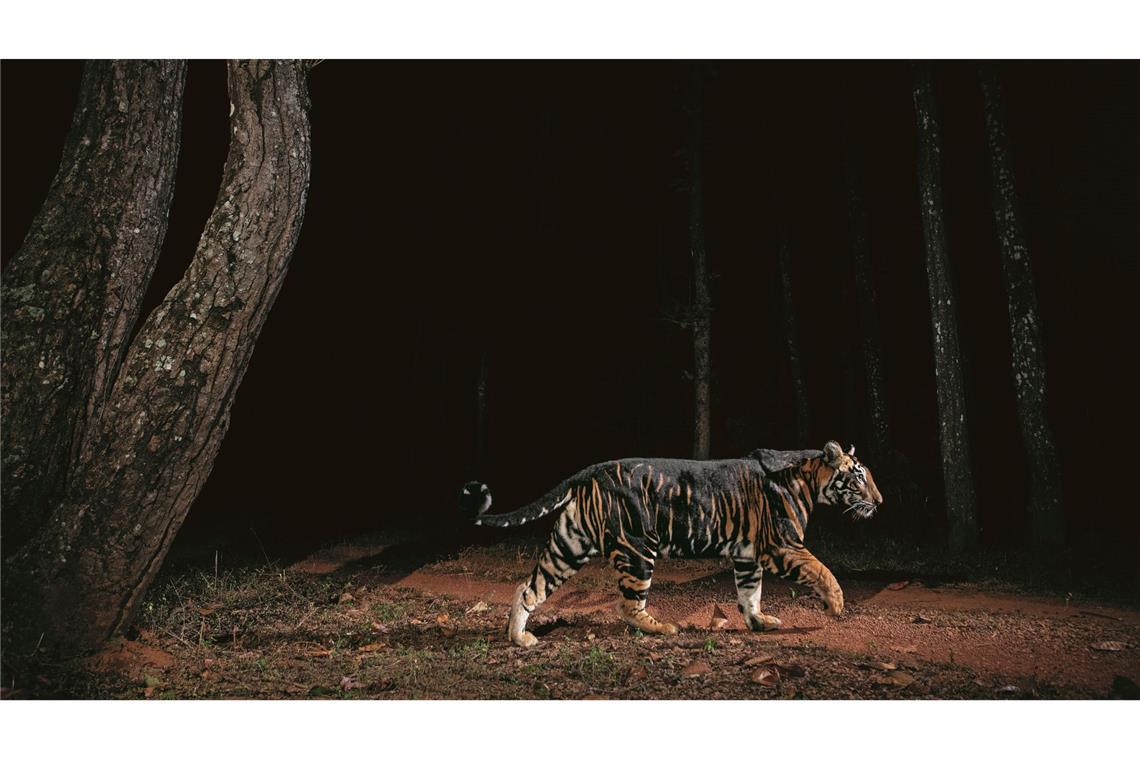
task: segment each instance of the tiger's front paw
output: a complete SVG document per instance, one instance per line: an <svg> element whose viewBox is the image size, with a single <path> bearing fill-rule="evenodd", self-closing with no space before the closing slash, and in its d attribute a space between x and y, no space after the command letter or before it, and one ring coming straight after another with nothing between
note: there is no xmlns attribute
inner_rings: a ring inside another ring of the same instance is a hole
<svg viewBox="0 0 1140 760"><path fill-rule="evenodd" d="M827 614L834 617L838 617L842 615L844 608L844 599L841 591L839 591L824 598L824 609Z"/></svg>
<svg viewBox="0 0 1140 760"><path fill-rule="evenodd" d="M512 643L523 648L529 648L534 646L538 643L538 639L531 633L527 631L524 631L516 637L512 637Z"/></svg>
<svg viewBox="0 0 1140 760"><path fill-rule="evenodd" d="M770 615L762 614L747 616L747 621L751 630L759 632L777 630L783 625L779 618Z"/></svg>

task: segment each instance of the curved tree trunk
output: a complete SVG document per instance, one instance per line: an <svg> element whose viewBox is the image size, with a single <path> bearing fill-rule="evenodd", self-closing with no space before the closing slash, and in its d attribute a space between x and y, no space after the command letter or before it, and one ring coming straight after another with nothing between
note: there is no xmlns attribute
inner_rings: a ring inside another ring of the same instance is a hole
<svg viewBox="0 0 1140 760"><path fill-rule="evenodd" d="M1047 418L1045 367L1033 273L1028 250L1017 215L1014 181L1004 123L1004 101L1001 86L992 67L983 65L979 71L984 100L986 134L992 175L994 216L1001 244L1001 263L1006 292L1011 335L1012 368L1020 429L1030 468L1031 510L1034 542L1045 546L1059 544L1063 539L1063 513L1056 452Z"/></svg>
<svg viewBox="0 0 1140 760"><path fill-rule="evenodd" d="M1 291L3 359L0 373L3 465L0 498L3 509L3 554L6 558L27 541L49 516L49 500L67 476L83 429L99 413L115 379L166 232L180 144L181 108L186 72L185 61L95 61L85 66L77 105L57 175L21 247L4 272Z"/></svg>
<svg viewBox="0 0 1140 760"><path fill-rule="evenodd" d="M918 176L934 343L935 369L942 465L950 543L954 548L965 548L977 544L976 505L959 349L957 320L953 305L953 291L944 219L941 180L941 138L930 65L915 65L913 90L918 136Z"/></svg>
<svg viewBox="0 0 1140 760"><path fill-rule="evenodd" d="M295 62L230 62L228 75L231 104L231 141L220 192L188 271L139 330L105 399L105 413L96 415L82 438L76 463L49 521L25 547L4 563L5 619L16 622L25 640L44 634L44 642L69 651L94 646L129 622L210 470L228 425L231 405L261 329L283 281L300 231L309 179L310 155L306 66Z"/></svg>
<svg viewBox="0 0 1140 760"><path fill-rule="evenodd" d="M882 462L889 449L889 427L882 367L881 333L877 309L877 299L867 240L868 219L860 184L860 156L851 132L849 115L845 113L842 118L842 137L844 153L844 169L849 221L849 244L855 284L855 299L859 314L862 355L867 397L869 405L872 461Z"/></svg>
<svg viewBox="0 0 1140 760"><path fill-rule="evenodd" d="M701 72L693 69L690 74L688 98L689 134L689 245L693 265L694 299L692 319L694 352L694 433L693 456L697 459L709 459L711 443L711 298L704 229L703 172L703 110Z"/></svg>

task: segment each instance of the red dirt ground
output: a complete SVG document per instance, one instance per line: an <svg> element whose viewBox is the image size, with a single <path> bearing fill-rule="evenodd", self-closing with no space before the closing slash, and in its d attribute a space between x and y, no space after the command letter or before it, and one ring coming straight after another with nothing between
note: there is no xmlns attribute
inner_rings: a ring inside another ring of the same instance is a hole
<svg viewBox="0 0 1140 760"><path fill-rule="evenodd" d="M148 595L137 629L90 657L60 661L46 653L8 662L2 698L200 699L204 698L447 699L877 699L1138 698L1140 677L1140 606L1072 596L1025 593L1009 582L939 584L932 575L893 582L838 575L846 596L845 614L837 620L824 615L820 602L783 581L765 579L763 610L782 619L783 629L765 633L748 632L736 608L731 569L724 560L663 560L656 571L648 605L658 618L682 625L676 636L641 636L618 620L616 575L601 562L591 563L534 613L528 628L540 638L538 646L524 651L507 642L505 626L513 591L532 569L536 547L526 543L473 546L443 554L438 546L395 540L388 543L361 542L330 547L285 569L271 565L229 571L182 569L162 577Z"/></svg>
<svg viewBox="0 0 1140 760"><path fill-rule="evenodd" d="M1135 647L1140 624L1140 611L1091 605L1069 605L1062 600L990 593L966 586L928 588L915 581L895 590L882 583L844 583L846 613L838 620L827 617L815 599L791 597L792 586L780 580L764 581L765 611L782 618L782 630L760 634L750 633L736 607L731 571L714 560L683 562L684 570L662 562L655 574L649 607L659 619L678 623L687 628L709 628L715 604L729 620L722 628L776 643L807 643L852 654L868 654L886 660L912 660L961 665L996 678L1031 679L1107 693L1118 675L1140 682L1140 658ZM531 627L560 619L616 620L617 590L598 586L611 582L608 567L587 567L535 612ZM464 601L508 604L518 583L492 581L461 575L436 573L429 569L413 572L394 585ZM1124 651L1101 651L1091 648L1105 641L1123 641Z"/></svg>

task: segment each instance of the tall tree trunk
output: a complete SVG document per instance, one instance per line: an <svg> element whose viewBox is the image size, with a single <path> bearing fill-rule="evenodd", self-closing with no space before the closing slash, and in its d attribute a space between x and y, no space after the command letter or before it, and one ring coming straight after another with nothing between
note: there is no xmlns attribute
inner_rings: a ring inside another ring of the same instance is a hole
<svg viewBox="0 0 1140 760"><path fill-rule="evenodd" d="M19 628L12 633L18 641L43 634L45 643L66 651L96 646L131 620L186 514L208 476L229 422L230 408L264 322L283 281L300 231L309 179L310 153L306 65L295 62L230 62L228 73L231 108L231 142L219 195L188 271L147 319L127 351L122 367L83 435L74 466L45 526L4 565L5 618Z"/></svg>
<svg viewBox="0 0 1140 760"><path fill-rule="evenodd" d="M167 229L180 142L181 108L186 70L184 61L95 61L85 66L77 105L58 171L18 253L5 270L1 288L3 361L0 365L0 414L2 418L3 477L0 481L0 502L3 506L3 555L8 558L48 519L49 502L71 466L82 431L103 408L121 363L127 337L135 323Z"/></svg>
<svg viewBox="0 0 1140 760"><path fill-rule="evenodd" d="M778 260L780 277L785 344L795 399L797 430L796 446L805 446L810 432L810 418L805 376L803 370L799 348L798 322L795 311L794 288L792 280L792 261L788 212L782 198L777 198L776 205L779 221Z"/></svg>
<svg viewBox="0 0 1140 760"><path fill-rule="evenodd" d="M941 178L941 137L930 65L919 64L914 67L913 91L918 137L918 174L933 334L941 455L950 543L953 548L967 548L977 544L976 504L959 348L957 319L953 304L953 291L944 218Z"/></svg>
<svg viewBox="0 0 1140 760"><path fill-rule="evenodd" d="M1004 121L1004 99L1000 83L992 67L984 65L978 69L984 98L985 123L993 186L992 199L996 224L1001 244L1001 262L1006 293L1011 335L1011 356L1019 424L1029 466L1033 536L1035 543L1046 546L1058 544L1063 540L1063 514L1057 457L1047 417L1046 385L1044 359L1032 265L1017 214L1014 181Z"/></svg>
<svg viewBox="0 0 1140 760"><path fill-rule="evenodd" d="M477 471L483 473L488 465L489 456L488 443L488 431L490 423L489 394L490 370L490 352L486 337L480 343L478 374L476 385L476 455Z"/></svg>
<svg viewBox="0 0 1140 760"><path fill-rule="evenodd" d="M689 146L688 150L690 177L689 200L689 245L693 265L694 297L692 318L694 353L694 433L693 456L697 459L709 459L711 439L710 399L711 393L711 302L709 275L705 245L703 195L703 110L701 72L695 68L689 75L688 111L689 123Z"/></svg>
<svg viewBox="0 0 1140 760"><path fill-rule="evenodd" d="M882 367L881 333L877 309L877 297L867 240L868 220L861 188L861 164L857 146L852 134L849 112L842 115L842 137L849 226L849 243L855 286L854 299L857 305L862 358L870 422L870 452L874 461L882 462L890 447L889 427Z"/></svg>

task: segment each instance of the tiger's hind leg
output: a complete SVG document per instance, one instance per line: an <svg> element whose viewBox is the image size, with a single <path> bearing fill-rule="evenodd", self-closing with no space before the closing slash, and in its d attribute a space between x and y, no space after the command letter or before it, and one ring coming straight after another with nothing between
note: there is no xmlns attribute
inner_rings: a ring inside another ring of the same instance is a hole
<svg viewBox="0 0 1140 760"><path fill-rule="evenodd" d="M738 597L738 607L752 631L768 631L778 629L782 624L778 617L763 614L760 610L763 571L759 564L749 559L733 557L734 576Z"/></svg>
<svg viewBox="0 0 1140 760"><path fill-rule="evenodd" d="M537 638L525 629L529 616L563 583L577 572L589 559L592 553L592 545L587 537L574 523L574 509L566 509L558 519L547 546L539 558L528 582L519 586L513 598L508 625L508 631L511 642L522 647L531 647L538 643Z"/></svg>
<svg viewBox="0 0 1140 760"><path fill-rule="evenodd" d="M639 549L629 545L614 551L610 556L619 574L619 589L623 597L620 606L619 613L622 620L637 629L646 633L665 634L676 634L679 628L673 623L658 622L645 608L655 563L656 553L646 548Z"/></svg>

